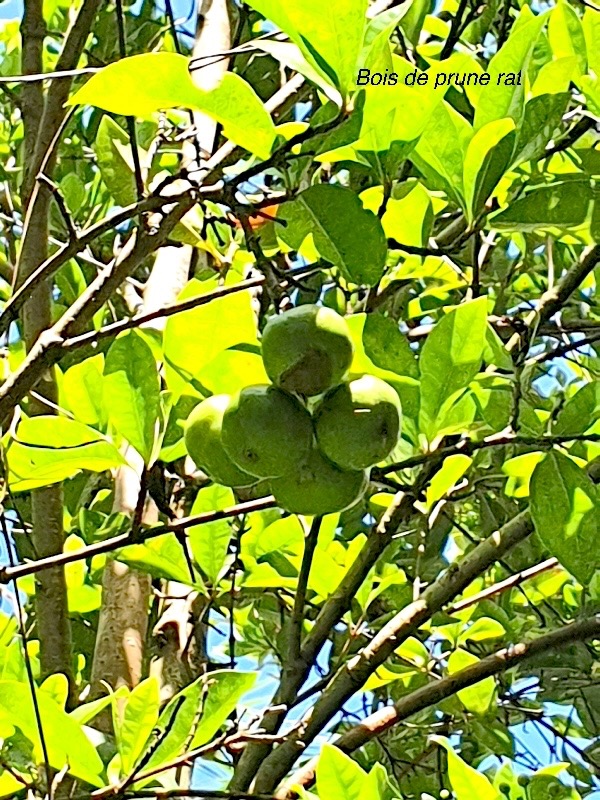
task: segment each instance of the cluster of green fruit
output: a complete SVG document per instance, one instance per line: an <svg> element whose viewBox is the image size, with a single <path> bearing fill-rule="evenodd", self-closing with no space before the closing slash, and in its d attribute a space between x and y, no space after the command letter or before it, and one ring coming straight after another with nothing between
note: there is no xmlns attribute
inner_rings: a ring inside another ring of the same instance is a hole
<svg viewBox="0 0 600 800"><path fill-rule="evenodd" d="M369 374L344 381L353 360L353 346L346 320L332 309L313 305L303 305L271 318L265 328L262 339L262 355L266 372L273 384L249 386L233 396L217 394L201 402L190 414L185 429L186 446L193 461L215 482L232 487L248 487L266 478L280 507L292 513L316 515L340 511L356 503L363 495L368 483L368 469L388 456L396 445L400 434L401 410L398 395L389 384Z"/></svg>

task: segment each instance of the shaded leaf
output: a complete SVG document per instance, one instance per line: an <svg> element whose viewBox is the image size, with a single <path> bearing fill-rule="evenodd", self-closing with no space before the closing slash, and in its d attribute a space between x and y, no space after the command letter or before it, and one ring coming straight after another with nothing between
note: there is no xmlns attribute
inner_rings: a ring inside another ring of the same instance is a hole
<svg viewBox="0 0 600 800"><path fill-rule="evenodd" d="M593 426L600 417L600 382L594 381L583 386L568 400L560 411L553 426L553 434L558 435L572 434L577 435L584 433Z"/></svg>
<svg viewBox="0 0 600 800"><path fill-rule="evenodd" d="M558 182L534 189L515 200L505 209L490 218L490 225L498 230L517 231L532 231L548 228L578 228L584 226L590 217L593 194L589 180L579 180Z"/></svg>
<svg viewBox="0 0 600 800"><path fill-rule="evenodd" d="M298 249L309 234L313 235L315 245L321 256L340 269L346 279L358 284L374 285L382 276L387 252L387 242L379 219L371 212L364 209L355 193L343 187L322 184L313 186L300 193L293 202L284 204L280 209L279 218L287 224L275 224L277 235L293 249Z"/></svg>
<svg viewBox="0 0 600 800"><path fill-rule="evenodd" d="M490 122L478 130L470 141L465 155L463 181L468 220L472 222L482 209L503 175L511 160L515 139L513 119L501 119Z"/></svg>
<svg viewBox="0 0 600 800"><path fill-rule="evenodd" d="M583 584L588 584L600 562L598 543L600 535L599 499L597 490L584 471L567 456L555 450L546 455L535 468L531 480L531 512L537 534L552 555Z"/></svg>

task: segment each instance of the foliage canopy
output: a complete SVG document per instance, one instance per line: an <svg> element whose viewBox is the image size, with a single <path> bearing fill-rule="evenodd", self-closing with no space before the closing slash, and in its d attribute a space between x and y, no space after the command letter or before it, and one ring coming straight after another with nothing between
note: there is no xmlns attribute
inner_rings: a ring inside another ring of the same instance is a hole
<svg viewBox="0 0 600 800"><path fill-rule="evenodd" d="M0 797L134 797L190 785L205 796L360 799L430 798L535 800L586 797L598 788L600 715L600 468L600 222L598 122L600 111L600 13L590 2L434 1L282 0L218 3L194 35L167 5L25 0L23 19L3 21L0 31L0 332L4 338L0 408L2 428L2 522L7 564L0 571ZM268 383L261 353L262 333L274 315L313 303L344 316L353 346L350 375L373 375L393 387L402 408L401 440L390 455L373 468L362 500L341 513L312 517L285 512L264 481L234 489L215 483L190 461L184 434L186 420L204 399ZM489 75L489 81L434 80L443 73ZM547 743L542 756L523 731ZM358 86L359 70L380 78Z"/></svg>

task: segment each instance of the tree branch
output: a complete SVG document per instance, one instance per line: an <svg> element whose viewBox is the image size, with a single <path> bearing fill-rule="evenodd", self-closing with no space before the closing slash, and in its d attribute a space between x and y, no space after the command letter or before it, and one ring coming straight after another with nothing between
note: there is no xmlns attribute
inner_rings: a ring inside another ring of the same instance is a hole
<svg viewBox="0 0 600 800"><path fill-rule="evenodd" d="M570 643L600 636L600 615L578 621L528 642L523 642L504 648L472 665L440 680L422 687L400 699L397 703L379 710L345 733L335 741L335 746L347 753L354 751L385 731L416 713L437 704L460 691L473 685L486 678L505 672L510 668L524 662L533 657L564 646ZM308 787L314 779L315 769L318 759L312 759L288 779L275 794L276 800L289 800L296 795L298 789Z"/></svg>
<svg viewBox="0 0 600 800"><path fill-rule="evenodd" d="M45 104L33 155L32 164L33 169L32 178L38 173L44 161L52 163L54 154L50 151L58 143L54 141L57 132L60 128L67 111L65 104L68 98L72 80L68 79L51 82L47 92ZM87 0L81 4L77 15L66 35L63 46L56 65L56 72L62 72L74 70L82 54L88 36L99 8L104 0ZM48 169L50 176L53 169ZM42 84L31 84L35 86Z"/></svg>
<svg viewBox="0 0 600 800"><path fill-rule="evenodd" d="M19 312L35 287L47 280L64 264L102 235L116 228L123 223L144 212L155 211L174 202L174 197L152 196L140 202L131 205L80 232L75 239L65 244L42 263L29 275L7 301L0 315L0 336L5 334L11 322L16 319Z"/></svg>
<svg viewBox="0 0 600 800"><path fill-rule="evenodd" d="M193 193L187 193L180 197L155 233L140 231L132 236L113 265L107 266L63 315L56 324L41 334L18 369L12 374L0 388L0 421L4 426L17 405L45 372L61 358L63 341L73 335L86 323L142 261L163 243L183 216L194 206Z"/></svg>
<svg viewBox="0 0 600 800"><path fill-rule="evenodd" d="M0 567L0 585L54 567L69 564L101 554L110 552L131 544L130 532L128 532L93 544L77 550L58 554L51 557L27 562L16 567ZM208 512L180 519L175 522L140 531L139 542L143 542L165 534L184 532L188 527L199 525L248 513L276 507L275 499L271 496L238 504L222 510Z"/></svg>
<svg viewBox="0 0 600 800"><path fill-rule="evenodd" d="M294 733L265 759L257 773L254 785L256 791L268 792L273 790L291 767L296 759L345 703L408 637L415 634L420 627L515 545L527 538L533 530L533 524L528 512L522 512L498 531L479 544L459 562L452 563L441 577L427 588L419 599L410 604L397 614L380 630L363 650L349 661L339 672L318 700L301 725L298 732Z"/></svg>
<svg viewBox="0 0 600 800"><path fill-rule="evenodd" d="M500 594L508 589L518 586L522 583L542 573L559 566L559 562L556 558L552 557L540 563L516 573L503 580L498 582L476 594L467 597L462 600L457 602L447 609L447 613L451 615L455 614L481 601Z"/></svg>
<svg viewBox="0 0 600 800"><path fill-rule="evenodd" d="M299 691L306 679L317 655L333 628L349 608L356 593L379 558L392 540L394 534L412 518L415 499L426 484L435 466L430 462L419 476L411 492L397 495L335 591L328 597L303 643L299 654L294 663L289 665L283 672L272 703L274 710L267 710L260 722L261 728L269 733L279 730L289 709L296 701ZM242 754L229 786L230 790L243 791L248 789L257 771L269 752L269 745L249 743Z"/></svg>
<svg viewBox="0 0 600 800"><path fill-rule="evenodd" d="M107 337L113 337L127 330L140 327L156 320L166 318L192 309L207 304L213 300L263 285L266 281L264 276L255 277L231 285L221 286L211 292L195 297L142 314L110 324L98 330L88 332L65 340L62 345L63 351L74 349L87 345L93 344ZM288 271L289 276L303 276L314 271L314 267L308 266L306 267L298 267Z"/></svg>

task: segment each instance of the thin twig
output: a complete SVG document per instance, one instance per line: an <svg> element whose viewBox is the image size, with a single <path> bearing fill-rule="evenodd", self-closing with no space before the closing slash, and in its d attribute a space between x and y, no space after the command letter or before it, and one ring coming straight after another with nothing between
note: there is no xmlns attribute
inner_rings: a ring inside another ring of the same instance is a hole
<svg viewBox="0 0 600 800"><path fill-rule="evenodd" d="M565 626L531 641L508 646L466 668L420 688L403 697L393 705L382 708L342 735L334 744L345 753L352 752L414 714L431 707L462 690L478 683L486 678L502 673L514 665L540 654L559 648L569 643L600 637L600 614ZM316 759L312 759L292 775L276 793L277 800L289 800L296 795L296 788L309 786L314 779Z"/></svg>
<svg viewBox="0 0 600 800"><path fill-rule="evenodd" d="M34 574L46 569L71 563L115 550L132 544L129 532L95 543L79 550L59 554L19 565L0 568L0 584L5 584L15 579ZM180 519L175 522L140 531L138 541L143 542L161 535L183 531L192 526L199 525L248 513L276 507L276 503L272 495L236 505L222 510L207 512L201 514Z"/></svg>
<svg viewBox="0 0 600 800"><path fill-rule="evenodd" d="M38 732L43 756L48 789L52 786L52 772L39 704L34 676L27 644L27 636L23 609L16 578L12 578L13 590L17 612L17 619L22 647L25 667ZM9 568L16 568L4 507L0 511L0 521L9 563Z"/></svg>
<svg viewBox="0 0 600 800"><path fill-rule="evenodd" d="M538 564L523 570L503 580L498 582L476 594L465 598L455 603L447 609L447 613L451 615L455 614L481 601L497 595L511 588L516 587L523 582L558 566L559 562L556 558L552 557Z"/></svg>
<svg viewBox="0 0 600 800"><path fill-rule="evenodd" d="M322 516L316 516L313 520L309 531L305 539L304 551L298 581L293 610L291 615L287 659L292 663L296 661L300 655L302 635L302 625L304 620L306 595L311 566L322 522Z"/></svg>
<svg viewBox="0 0 600 800"><path fill-rule="evenodd" d="M455 444L443 447L429 453L417 454L401 461L373 471L373 479L376 480L378 474L384 475L421 465L429 460L434 453L443 458L456 454L462 454L471 455L480 450L492 447L519 445L531 446L545 448L564 444L575 441L583 441L596 442L600 441L600 434L593 433L585 434L529 436L509 432L505 433L494 434L480 441L474 441L466 438Z"/></svg>

